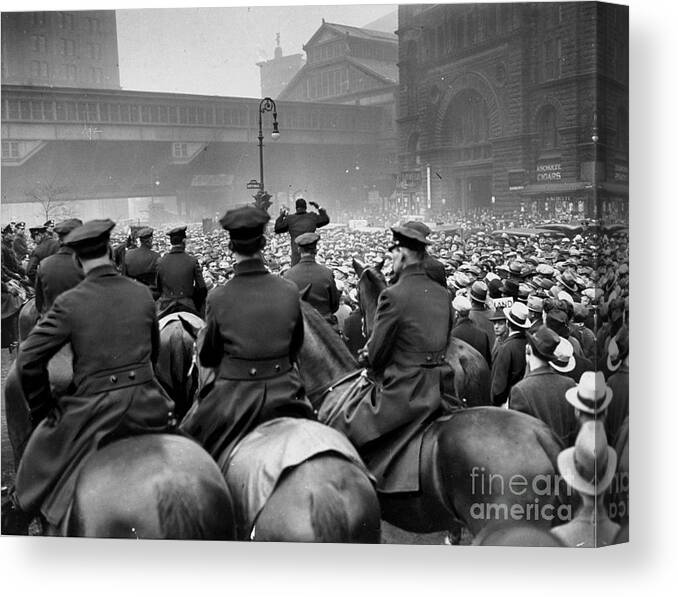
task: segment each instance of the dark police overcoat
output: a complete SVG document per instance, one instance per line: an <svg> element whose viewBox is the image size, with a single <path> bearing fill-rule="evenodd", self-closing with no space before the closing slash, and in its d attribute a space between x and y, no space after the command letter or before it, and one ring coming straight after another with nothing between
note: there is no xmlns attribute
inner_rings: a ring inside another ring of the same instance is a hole
<svg viewBox="0 0 678 597"><path fill-rule="evenodd" d="M42 260L51 255L55 254L58 250L60 246L59 241L53 238L45 236L41 242L37 245L35 247L30 255L26 270L27 276L32 285L34 285L38 266Z"/></svg>
<svg viewBox="0 0 678 597"><path fill-rule="evenodd" d="M158 312L162 315L177 311L187 310L201 316L207 291L201 268L197 258L186 252L184 248L179 246L173 246L170 251L159 260L157 270Z"/></svg>
<svg viewBox="0 0 678 597"><path fill-rule="evenodd" d="M374 392L366 396L356 404L349 404L342 414L328 422L331 426L345 433L358 449L370 469L377 479L380 491L391 492L417 490L418 479L394 474L391 465L415 435L429 422L441 414L443 380L450 370L444 359L448 338L452 323L452 309L447 290L429 277L421 264L407 266L401 273L397 283L383 290L379 296L373 331L367 345L369 362L378 381Z"/></svg>
<svg viewBox="0 0 678 597"><path fill-rule="evenodd" d="M112 264L92 269L80 284L60 295L20 347L17 359L17 371L23 393L28 403L35 429L28 442L16 474L16 495L23 510L32 512L39 507L50 524L59 524L71 500L77 476L86 459L101 443L119 436L167 430L172 418L173 403L154 376L152 365L157 356L159 334L154 302L147 287L121 276ZM73 391L55 400L51 397L47 365L53 355L69 342L73 353Z"/></svg>
<svg viewBox="0 0 678 597"><path fill-rule="evenodd" d="M35 293L36 307L39 313L43 313L50 309L56 298L62 293L72 288L81 282L85 276L82 269L75 260L74 252L70 247L62 246L55 254L48 257L39 264L36 276Z"/></svg>
<svg viewBox="0 0 678 597"><path fill-rule="evenodd" d="M141 244L140 247L129 249L124 253L124 258L123 274L142 283L150 288L155 298L158 296L156 289L156 278L158 269L159 253Z"/></svg>
<svg viewBox="0 0 678 597"><path fill-rule="evenodd" d="M509 335L499 347L496 357L492 365L491 378L491 398L494 405L501 406L509 397L511 388L523 378L526 366L525 349L527 341L524 332L518 332Z"/></svg>
<svg viewBox="0 0 678 597"><path fill-rule="evenodd" d="M339 309L339 295L333 273L329 268L316 262L313 255L303 255L299 263L285 272L284 278L294 282L300 291L310 284L310 290L305 300L313 306L324 317L328 319Z"/></svg>
<svg viewBox="0 0 678 597"><path fill-rule="evenodd" d="M304 328L298 291L293 283L270 273L260 258L251 258L235 265L233 278L223 286L215 288L207 297L206 330L199 356L201 365L216 369L217 379L201 401L188 412L181 425L182 429L197 439L215 459L226 456L239 440L261 423L280 416L315 418L310 403L306 400L304 387L295 363L303 340Z"/></svg>

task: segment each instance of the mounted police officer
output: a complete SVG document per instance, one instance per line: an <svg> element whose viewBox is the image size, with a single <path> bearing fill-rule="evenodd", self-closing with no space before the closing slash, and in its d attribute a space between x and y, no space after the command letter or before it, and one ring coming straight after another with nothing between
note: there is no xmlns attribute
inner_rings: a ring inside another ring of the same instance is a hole
<svg viewBox="0 0 678 597"><path fill-rule="evenodd" d="M158 311L159 317L175 312L188 311L202 316L207 290L200 265L196 257L185 251L186 225L174 228L168 232L171 245L171 250L159 260L157 269Z"/></svg>
<svg viewBox="0 0 678 597"><path fill-rule="evenodd" d="M57 297L63 292L72 288L81 282L85 276L81 266L76 261L74 249L63 244L64 240L71 231L82 225L82 221L76 218L63 221L56 225L54 229L59 238L60 248L55 254L46 258L39 264L36 277L35 292L35 302L37 311L42 314L49 310Z"/></svg>
<svg viewBox="0 0 678 597"><path fill-rule="evenodd" d="M155 300L160 295L156 289L156 280L158 268L158 262L160 258L160 254L152 249L153 243L153 229L146 227L138 231L139 247L130 249L125 252L124 257L123 274L149 287Z"/></svg>
<svg viewBox="0 0 678 597"><path fill-rule="evenodd" d="M337 320L334 314L339 307L339 294L332 270L316 262L315 256L320 236L314 232L308 232L297 237L295 241L299 248L300 256L300 262L285 272L284 277L295 283L300 291L310 285L310 290L305 300L313 306L332 325L337 326Z"/></svg>
<svg viewBox="0 0 678 597"><path fill-rule="evenodd" d="M29 229L32 238L36 245L31 253L26 270L29 281L34 286L38 266L42 260L58 251L59 247L59 242L48 233L46 227L43 226L39 227L33 227Z"/></svg>
<svg viewBox="0 0 678 597"><path fill-rule="evenodd" d="M404 451L409 442L431 421L441 414L443 380L450 371L444 359L453 318L448 290L429 277L422 263L429 241L421 231L406 224L392 229L393 243L389 250L393 257L393 269L399 281L385 289L379 295L374 327L363 353L378 382L373 391L329 422L331 426L345 433L356 446L377 479L379 490L387 492L414 491L419 489L418 466L407 467L408 473L392 474L391 465Z"/></svg>
<svg viewBox="0 0 678 597"><path fill-rule="evenodd" d="M109 235L115 224L110 220L93 220L73 230L64 240L65 245L72 247L81 263L86 277L80 284L58 296L51 308L37 324L22 344L16 362L19 381L29 408L34 429L18 466L15 489L7 503L3 505L3 533L26 534L29 521L39 510L51 525L59 525L71 501L77 477L88 456L104 442L126 435L165 431L173 425L173 404L154 376L153 367L159 344L159 334L154 303L149 288L120 275L109 258ZM69 343L73 352L73 392L55 400L51 394L47 366L52 356Z"/></svg>
<svg viewBox="0 0 678 597"><path fill-rule="evenodd" d="M285 208L281 208L281 212L275 223L274 228L275 233L280 234L289 232L291 243L291 265L294 266L299 262L300 258L298 247L295 241L298 236L307 232L315 232L317 228L327 225L331 221L325 209L321 207L315 202L309 203L318 210L318 213L308 212L306 201L302 198L297 198L295 205L296 210L294 214L288 214Z"/></svg>
<svg viewBox="0 0 678 597"><path fill-rule="evenodd" d="M201 365L217 369L217 379L204 398L189 411L180 427L200 442L215 458L223 460L241 438L261 423L280 416L314 418L313 409L305 397L305 391L295 362L303 341L304 329L298 290L293 283L269 272L265 266L261 252L265 245L264 230L270 216L264 211L252 205L229 210L219 222L230 234L229 247L235 258L234 277L223 286L215 288L207 297L206 332L199 356Z"/></svg>
<svg viewBox="0 0 678 597"><path fill-rule="evenodd" d="M14 238L12 242L12 248L18 261L21 264L30 254L25 236L25 222L20 222L16 225Z"/></svg>

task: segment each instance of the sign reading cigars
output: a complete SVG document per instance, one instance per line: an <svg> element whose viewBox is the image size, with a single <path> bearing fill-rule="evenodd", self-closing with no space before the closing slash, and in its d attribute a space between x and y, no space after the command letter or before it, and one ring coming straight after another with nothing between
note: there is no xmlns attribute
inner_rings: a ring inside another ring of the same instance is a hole
<svg viewBox="0 0 678 597"><path fill-rule="evenodd" d="M536 168L536 181L546 183L554 181L561 181L561 162L540 162Z"/></svg>

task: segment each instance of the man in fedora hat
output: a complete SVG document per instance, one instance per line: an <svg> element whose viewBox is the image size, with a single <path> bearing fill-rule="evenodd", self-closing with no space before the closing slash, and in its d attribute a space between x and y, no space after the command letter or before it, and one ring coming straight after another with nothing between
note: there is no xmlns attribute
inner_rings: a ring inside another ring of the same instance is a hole
<svg viewBox="0 0 678 597"><path fill-rule="evenodd" d="M185 251L185 243L187 226L179 226L172 229L167 233L171 246L170 251L158 260L156 283L158 296L157 304L159 317L176 312L187 311L202 317L207 290L200 265L196 257Z"/></svg>
<svg viewBox="0 0 678 597"><path fill-rule="evenodd" d="M31 285L35 286L35 279L39 263L47 257L57 252L59 248L59 242L50 235L47 234L47 229L43 226L38 227L33 227L29 229L32 238L36 245L30 255L28 264L26 270L27 275Z"/></svg>
<svg viewBox="0 0 678 597"><path fill-rule="evenodd" d="M494 341L492 345L492 350L491 354L493 363L496 359L500 346L504 343L508 335L508 329L506 317L503 308L489 312L488 319L493 325L494 335Z"/></svg>
<svg viewBox="0 0 678 597"><path fill-rule="evenodd" d="M286 208L281 208L279 217L275 220L274 231L277 234L282 234L288 232L290 236L291 246L291 266L296 265L300 259L299 251L295 239L300 235L307 232L315 232L316 229L329 224L330 219L325 209L321 207L315 202L311 201L310 205L316 208L318 213L308 212L306 200L302 198L297 198L295 204L295 214L288 214Z"/></svg>
<svg viewBox="0 0 678 597"><path fill-rule="evenodd" d="M574 409L579 425L590 420L599 420L603 421L606 417L608 408L613 400L613 393L610 387L606 384L604 376L601 371L585 371L576 386L568 390L565 395L566 400L571 404Z"/></svg>
<svg viewBox="0 0 678 597"><path fill-rule="evenodd" d="M379 296L372 333L363 353L378 382L375 388L345 411L340 411L327 423L347 435L357 448L376 479L379 489L386 492L415 491L419 489L418 450L410 451L410 442L428 422L441 413L443 381L451 371L444 357L453 320L451 303L447 290L430 278L421 265L429 241L420 231L407 226L392 227L393 242L389 249L393 260L393 269L398 278L397 283L384 289ZM412 458L411 466L392 468L394 461L405 453Z"/></svg>
<svg viewBox="0 0 678 597"><path fill-rule="evenodd" d="M156 279L160 254L153 250L153 229L149 227L144 227L138 231L137 236L139 240L139 246L126 251L124 257L123 274L147 286L151 291L156 300L159 294L156 288Z"/></svg>
<svg viewBox="0 0 678 597"><path fill-rule="evenodd" d="M616 445L619 430L629 413L629 334L628 327L623 326L614 338L612 338L608 346L607 368L612 374L607 378L607 383L613 394L613 399L608 407L605 422L606 431L611 444Z"/></svg>
<svg viewBox="0 0 678 597"><path fill-rule="evenodd" d="M268 271L264 263L262 252L266 244L265 227L270 218L267 212L255 206L249 205L227 211L219 222L230 235L229 247L235 259L235 277L211 292L207 300L205 336L199 356L201 365L216 369L216 380L211 384L197 407L189 411L180 428L191 435L216 459L225 459L238 441L258 425L276 417L314 418L313 408L306 398L303 383L295 363L303 342L304 328L298 289L294 283Z"/></svg>
<svg viewBox="0 0 678 597"><path fill-rule="evenodd" d="M298 236L295 241L298 246L300 255L300 261L284 273L283 277L295 283L300 291L310 286L305 300L309 303L332 325L336 327L337 320L334 314L339 307L339 294L333 272L327 267L316 262L317 245L320 237L316 232L308 232Z"/></svg>
<svg viewBox="0 0 678 597"><path fill-rule="evenodd" d="M572 520L551 530L552 534L571 547L600 547L613 544L621 526L610 520L603 499L606 491L612 483L617 467L617 453L608 444L603 425L601 421L586 421L578 433L574 446L563 450L558 456L557 463L560 474L567 484L577 492L581 499L581 504Z"/></svg>
<svg viewBox="0 0 678 597"><path fill-rule="evenodd" d="M531 326L526 305L515 302L509 307L503 309L507 322L509 332L505 342L500 346L492 366L491 379L491 397L493 405L500 406L508 400L511 388L523 378L525 371L525 354L526 338L525 333Z"/></svg>
<svg viewBox="0 0 678 597"><path fill-rule="evenodd" d="M494 346L495 337L494 324L487 318L490 312L487 305L488 287L484 281L475 281L472 284L468 294L471 304L471 310L468 317L487 335L490 346ZM488 365L491 366L491 361L488 361Z"/></svg>
<svg viewBox="0 0 678 597"><path fill-rule="evenodd" d="M445 268L441 262L426 251L424 258L422 260L421 265L428 276L433 280L437 282L446 288L447 286ZM410 221L403 224L404 227L420 232L423 237L427 238L431 231L429 227L422 222L414 221ZM390 283L395 283L398 278L393 278Z"/></svg>
<svg viewBox="0 0 678 597"><path fill-rule="evenodd" d="M153 363L157 356L159 335L154 303L149 289L120 275L109 258L110 231L116 225L110 220L93 220L72 230L64 239L64 244L73 249L85 273L85 279L75 287L62 293L22 343L16 362L19 383L29 408L33 430L17 469L15 490L3 508L3 533L26 534L31 518L40 511L51 525L59 526L72 499L77 477L90 454L111 439L132 434L167 431L173 424L173 402L163 390L153 373ZM47 367L52 356L69 343L73 352L73 392L59 398L56 404L51 394Z"/></svg>
<svg viewBox="0 0 678 597"><path fill-rule="evenodd" d="M541 326L534 335L527 332L526 359L526 371L524 379L518 382L511 390L509 404L510 408L530 415L540 419L549 425L565 447L573 444L578 428L578 424L573 407L564 399L566 391L575 386L575 381L558 373L548 364L557 359L555 352L560 341L559 336L545 326Z"/></svg>
<svg viewBox="0 0 678 597"><path fill-rule="evenodd" d="M54 228L59 240L60 246L57 252L41 261L37 269L35 289L35 305L39 313L43 314L49 309L60 294L79 284L85 277L83 269L76 260L74 249L64 244L64 240L72 230L82 225L82 220L73 218L58 223Z"/></svg>
<svg viewBox="0 0 678 597"><path fill-rule="evenodd" d="M477 325L470 317L472 307L471 302L466 296L458 295L452 302L452 306L455 311L456 319L451 335L467 343L479 352L485 359L489 367L491 367L492 351L492 345L486 332Z"/></svg>

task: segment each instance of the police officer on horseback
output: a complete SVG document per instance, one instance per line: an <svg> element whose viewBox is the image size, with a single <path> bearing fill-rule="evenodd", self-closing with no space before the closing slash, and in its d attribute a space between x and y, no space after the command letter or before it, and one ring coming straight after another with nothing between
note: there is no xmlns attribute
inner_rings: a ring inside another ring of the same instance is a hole
<svg viewBox="0 0 678 597"><path fill-rule="evenodd" d="M237 442L259 424L277 417L315 418L312 407L306 399L304 387L295 363L303 341L304 329L298 290L293 283L269 272L264 263L261 251L265 245L264 231L270 215L253 205L229 210L219 222L230 234L229 247L235 258L234 277L224 285L213 290L207 298L205 338L199 356L201 365L216 369L217 378L202 400L186 415L181 428L197 439L214 458L222 463Z"/></svg>
<svg viewBox="0 0 678 597"><path fill-rule="evenodd" d="M185 251L186 226L172 228L168 233L171 245L171 250L160 259L157 270L158 308L159 318L174 312L187 311L202 316L207 289L202 273L201 267L196 257Z"/></svg>
<svg viewBox="0 0 678 597"><path fill-rule="evenodd" d="M158 261L161 255L152 249L153 243L153 229L149 227L145 227L138 232L139 246L131 249L125 252L123 262L123 274L149 287L155 300L159 296L156 287L156 280L158 268Z"/></svg>
<svg viewBox="0 0 678 597"><path fill-rule="evenodd" d="M337 320L334 314L339 307L339 295L333 273L329 268L316 262L315 254L320 236L314 232L308 232L297 237L295 241L299 248L300 256L300 262L285 272L284 277L296 284L300 291L310 285L306 301L312 305L331 325L337 327Z"/></svg>
<svg viewBox="0 0 678 597"><path fill-rule="evenodd" d="M59 239L60 247L56 253L46 258L39 264L36 276L35 293L35 302L38 313L44 313L50 309L55 299L63 292L72 288L81 282L85 276L81 266L76 262L74 250L64 244L64 240L71 231L82 225L82 221L76 218L72 218L59 223L53 228Z"/></svg>
<svg viewBox="0 0 678 597"><path fill-rule="evenodd" d="M39 227L33 227L29 229L32 238L36 245L31 253L26 270L28 278L31 284L35 286L35 279L38 266L42 260L58 251L59 247L59 242L52 236L44 225Z"/></svg>
<svg viewBox="0 0 678 597"><path fill-rule="evenodd" d="M441 414L444 377L451 371L444 360L452 323L452 308L447 289L429 277L423 263L429 241L422 232L407 224L392 228L393 243L390 249L393 259L393 269L398 281L379 295L373 330L363 352L363 358L372 369L377 380L375 390L344 411L343 415L330 422L331 426L345 433L358 449L372 473L376 476L381 492L417 491L419 487L417 465L404 468L395 473L391 467L413 438L431 421Z"/></svg>
<svg viewBox="0 0 678 597"><path fill-rule="evenodd" d="M153 363L157 358L159 334L154 301L147 287L120 275L109 258L109 236L115 224L110 220L94 220L72 230L63 242L72 248L82 265L86 278L75 287L61 294L22 344L16 362L19 384L29 408L33 429L18 466L14 490L3 507L2 533L26 535L30 519L40 511L50 524L58 526L65 515L72 498L77 477L88 456L104 443L123 436L168 430L173 424L173 404L154 376ZM73 351L73 391L56 399L51 393L47 366L52 357L67 344Z"/></svg>

